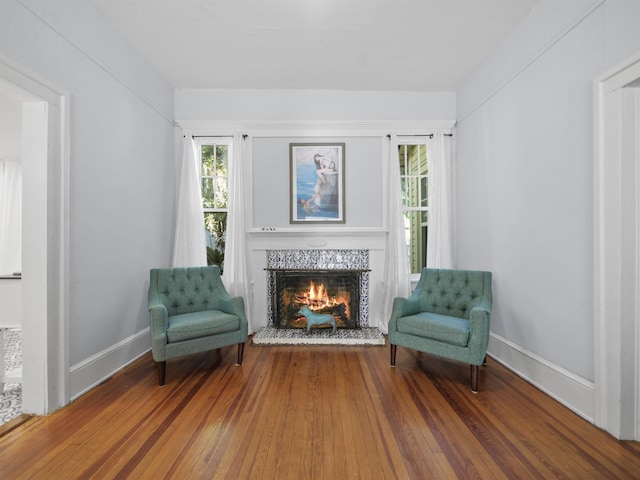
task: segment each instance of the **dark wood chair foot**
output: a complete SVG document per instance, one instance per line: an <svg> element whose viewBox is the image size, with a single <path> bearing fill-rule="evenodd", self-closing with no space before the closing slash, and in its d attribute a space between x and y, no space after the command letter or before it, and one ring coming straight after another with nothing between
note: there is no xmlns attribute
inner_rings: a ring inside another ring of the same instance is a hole
<svg viewBox="0 0 640 480"><path fill-rule="evenodd" d="M165 385L166 362L167 361L162 361L164 362L156 362L156 364L158 368L158 374L159 386L161 386Z"/></svg>
<svg viewBox="0 0 640 480"><path fill-rule="evenodd" d="M478 393L478 376L479 366L477 365L470 365L471 385L471 391L474 393Z"/></svg>
<svg viewBox="0 0 640 480"><path fill-rule="evenodd" d="M392 367L395 366L396 362L396 357L397 345L391 344L390 345L390 363Z"/></svg>
<svg viewBox="0 0 640 480"><path fill-rule="evenodd" d="M486 354L483 361L483 364L481 365L486 366L487 364L487 359Z"/></svg>
<svg viewBox="0 0 640 480"><path fill-rule="evenodd" d="M237 365L242 365L245 342L238 344L238 352Z"/></svg>

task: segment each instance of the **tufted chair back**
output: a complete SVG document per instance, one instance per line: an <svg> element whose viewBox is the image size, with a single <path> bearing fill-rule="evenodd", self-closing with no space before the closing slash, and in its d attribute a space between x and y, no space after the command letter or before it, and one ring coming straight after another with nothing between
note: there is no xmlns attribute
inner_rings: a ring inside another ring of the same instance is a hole
<svg viewBox="0 0 640 480"><path fill-rule="evenodd" d="M469 319L471 310L477 306L483 306L490 311L492 305L491 282L491 272L423 268L420 279L415 291L420 292L421 311L429 312L461 318Z"/></svg>
<svg viewBox="0 0 640 480"><path fill-rule="evenodd" d="M172 316L206 310L214 310L219 309L219 300L223 297L228 297L220 276L220 269L216 266L176 268L168 269L151 269L150 287L159 293L159 299L166 308L169 316Z"/></svg>

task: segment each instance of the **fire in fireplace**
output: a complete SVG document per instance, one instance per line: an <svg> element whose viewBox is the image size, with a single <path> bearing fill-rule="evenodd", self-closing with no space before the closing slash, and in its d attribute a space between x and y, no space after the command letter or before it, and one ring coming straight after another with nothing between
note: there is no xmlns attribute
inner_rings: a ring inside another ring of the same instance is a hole
<svg viewBox="0 0 640 480"><path fill-rule="evenodd" d="M269 269L275 277L275 294L272 298L275 315L274 326L281 328L306 328L306 318L300 313L300 309L305 306L315 313L333 315L338 328L359 328L360 280L363 270L310 270L288 269Z"/></svg>

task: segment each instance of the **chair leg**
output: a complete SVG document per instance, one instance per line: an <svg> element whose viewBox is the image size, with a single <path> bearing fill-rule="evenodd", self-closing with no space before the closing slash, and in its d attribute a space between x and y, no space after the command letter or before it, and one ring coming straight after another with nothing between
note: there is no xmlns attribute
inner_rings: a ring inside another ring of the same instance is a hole
<svg viewBox="0 0 640 480"><path fill-rule="evenodd" d="M487 359L486 354L483 361L483 364L481 365L486 366L487 364Z"/></svg>
<svg viewBox="0 0 640 480"><path fill-rule="evenodd" d="M156 364L158 368L158 374L159 386L161 386L165 385L166 360L161 362L156 362Z"/></svg>
<svg viewBox="0 0 640 480"><path fill-rule="evenodd" d="M471 391L474 393L478 393L478 376L479 366L477 365L470 365L471 383Z"/></svg>
<svg viewBox="0 0 640 480"><path fill-rule="evenodd" d="M397 345L391 344L390 345L390 363L392 367L394 367L396 363L396 355Z"/></svg>
<svg viewBox="0 0 640 480"><path fill-rule="evenodd" d="M238 344L238 352L237 365L241 365L243 360L243 355L245 343L244 342Z"/></svg>

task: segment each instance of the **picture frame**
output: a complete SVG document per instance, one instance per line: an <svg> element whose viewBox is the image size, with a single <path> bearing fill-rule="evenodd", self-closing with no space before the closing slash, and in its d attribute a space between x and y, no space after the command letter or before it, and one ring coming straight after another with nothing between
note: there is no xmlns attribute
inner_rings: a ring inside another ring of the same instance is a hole
<svg viewBox="0 0 640 480"><path fill-rule="evenodd" d="M290 143L290 224L298 224L345 223L345 143Z"/></svg>

